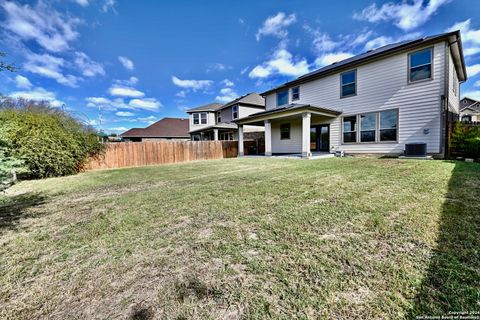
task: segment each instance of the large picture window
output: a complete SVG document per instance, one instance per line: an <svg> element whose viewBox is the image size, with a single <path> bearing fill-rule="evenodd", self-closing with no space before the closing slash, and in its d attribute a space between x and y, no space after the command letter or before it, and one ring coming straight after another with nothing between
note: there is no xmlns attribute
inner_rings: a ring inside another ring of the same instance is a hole
<svg viewBox="0 0 480 320"><path fill-rule="evenodd" d="M347 117L343 117L343 142L346 143L354 143L358 140L356 139L357 123L357 116L351 116Z"/></svg>
<svg viewBox="0 0 480 320"><path fill-rule="evenodd" d="M409 81L414 82L433 78L432 77L432 48L428 48L415 52L409 54Z"/></svg>
<svg viewBox="0 0 480 320"><path fill-rule="evenodd" d="M364 114L360 115L360 141L363 142L375 142L376 140L376 127L377 129L376 123L377 113L367 113L369 114Z"/></svg>
<svg viewBox="0 0 480 320"><path fill-rule="evenodd" d="M290 123L280 124L280 130L281 138L282 140L289 139L290 139Z"/></svg>
<svg viewBox="0 0 480 320"><path fill-rule="evenodd" d="M288 90L283 90L285 91L281 91L277 92L277 106L281 106L289 104L288 103Z"/></svg>
<svg viewBox="0 0 480 320"><path fill-rule="evenodd" d="M398 117L398 110L389 110L380 112L380 141L397 141Z"/></svg>
<svg viewBox="0 0 480 320"><path fill-rule="evenodd" d="M352 71L345 72L341 74L341 96L342 98L356 95L356 70L352 70Z"/></svg>

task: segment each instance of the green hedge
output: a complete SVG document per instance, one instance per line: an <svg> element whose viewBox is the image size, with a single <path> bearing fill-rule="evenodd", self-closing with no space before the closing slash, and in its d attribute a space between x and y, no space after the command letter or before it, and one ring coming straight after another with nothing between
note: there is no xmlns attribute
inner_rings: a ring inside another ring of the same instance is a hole
<svg viewBox="0 0 480 320"><path fill-rule="evenodd" d="M94 131L83 125L67 113L57 109L49 107L48 104L22 100L3 99L0 105L0 126L2 127L0 139L8 146L8 155L19 159L23 159L29 173L33 177L38 178L67 175L77 173L82 167L89 156L102 152L103 146L98 140Z"/></svg>
<svg viewBox="0 0 480 320"><path fill-rule="evenodd" d="M452 154L458 156L468 157L476 159L480 159L480 125L469 124L469 123L456 122L454 126L453 131L451 137L451 141L450 145L452 149Z"/></svg>

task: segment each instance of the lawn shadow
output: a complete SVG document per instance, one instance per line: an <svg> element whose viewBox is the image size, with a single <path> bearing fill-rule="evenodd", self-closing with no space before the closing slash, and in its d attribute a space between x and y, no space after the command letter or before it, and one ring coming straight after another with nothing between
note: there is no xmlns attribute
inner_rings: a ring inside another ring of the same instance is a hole
<svg viewBox="0 0 480 320"><path fill-rule="evenodd" d="M19 222L23 219L30 217L34 215L37 216L37 213L33 214L29 209L30 209L45 203L46 197L40 194L36 193L25 193L19 195L11 196L7 197L5 202L0 202L0 233L6 230L10 229L14 229L18 227Z"/></svg>
<svg viewBox="0 0 480 320"><path fill-rule="evenodd" d="M406 318L413 319L421 319L430 316L447 316L457 312L472 312L480 310L480 166L475 164L456 162L448 186L448 191L444 204L439 229L439 234L436 248L432 252L428 271L415 298L413 307Z"/></svg>

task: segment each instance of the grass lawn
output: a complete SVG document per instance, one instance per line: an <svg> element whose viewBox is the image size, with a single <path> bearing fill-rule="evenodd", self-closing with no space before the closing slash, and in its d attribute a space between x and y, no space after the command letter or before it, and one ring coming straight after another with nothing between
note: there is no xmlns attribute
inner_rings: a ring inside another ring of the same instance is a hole
<svg viewBox="0 0 480 320"><path fill-rule="evenodd" d="M312 161L285 159L235 159L91 172L69 177L20 182L0 198L0 319L30 319L46 317L54 319L218 319L303 318L367 319L410 318L420 315L445 315L450 311L480 311L480 165L458 162L360 158L334 158Z"/></svg>

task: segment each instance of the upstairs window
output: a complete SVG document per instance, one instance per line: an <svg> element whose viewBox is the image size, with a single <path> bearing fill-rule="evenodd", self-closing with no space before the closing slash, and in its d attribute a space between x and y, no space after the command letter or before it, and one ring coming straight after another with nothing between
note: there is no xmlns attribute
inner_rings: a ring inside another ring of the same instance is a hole
<svg viewBox="0 0 480 320"><path fill-rule="evenodd" d="M238 105L236 105L232 107L232 119L237 119L238 117Z"/></svg>
<svg viewBox="0 0 480 320"><path fill-rule="evenodd" d="M217 123L221 123L221 111L218 111L217 114Z"/></svg>
<svg viewBox="0 0 480 320"><path fill-rule="evenodd" d="M281 140L290 139L290 123L284 123L286 124L281 124L280 126Z"/></svg>
<svg viewBox="0 0 480 320"><path fill-rule="evenodd" d="M398 110L389 110L380 112L380 141L397 141L398 116Z"/></svg>
<svg viewBox="0 0 480 320"><path fill-rule="evenodd" d="M360 142L375 142L376 140L376 127L377 113L367 113L369 114L364 114L360 115Z"/></svg>
<svg viewBox="0 0 480 320"><path fill-rule="evenodd" d="M207 113L203 112L204 113L200 113L200 120L201 124L207 124Z"/></svg>
<svg viewBox="0 0 480 320"><path fill-rule="evenodd" d="M289 104L288 103L288 90L283 90L285 91L281 91L277 92L277 107L285 105Z"/></svg>
<svg viewBox="0 0 480 320"><path fill-rule="evenodd" d="M300 99L300 92L299 87L295 87L291 89L292 91L292 101L295 101Z"/></svg>
<svg viewBox="0 0 480 320"><path fill-rule="evenodd" d="M346 143L354 143L358 140L356 139L357 125L357 116L351 116L347 117L343 117L343 142Z"/></svg>
<svg viewBox="0 0 480 320"><path fill-rule="evenodd" d="M200 123L199 120L199 113L194 113L193 116L193 124L198 125Z"/></svg>
<svg viewBox="0 0 480 320"><path fill-rule="evenodd" d="M345 72L341 74L341 96L342 98L356 95L356 70L352 70L352 71Z"/></svg>
<svg viewBox="0 0 480 320"><path fill-rule="evenodd" d="M413 82L430 79L432 78L432 48L428 48L415 52L409 54L409 81Z"/></svg>

